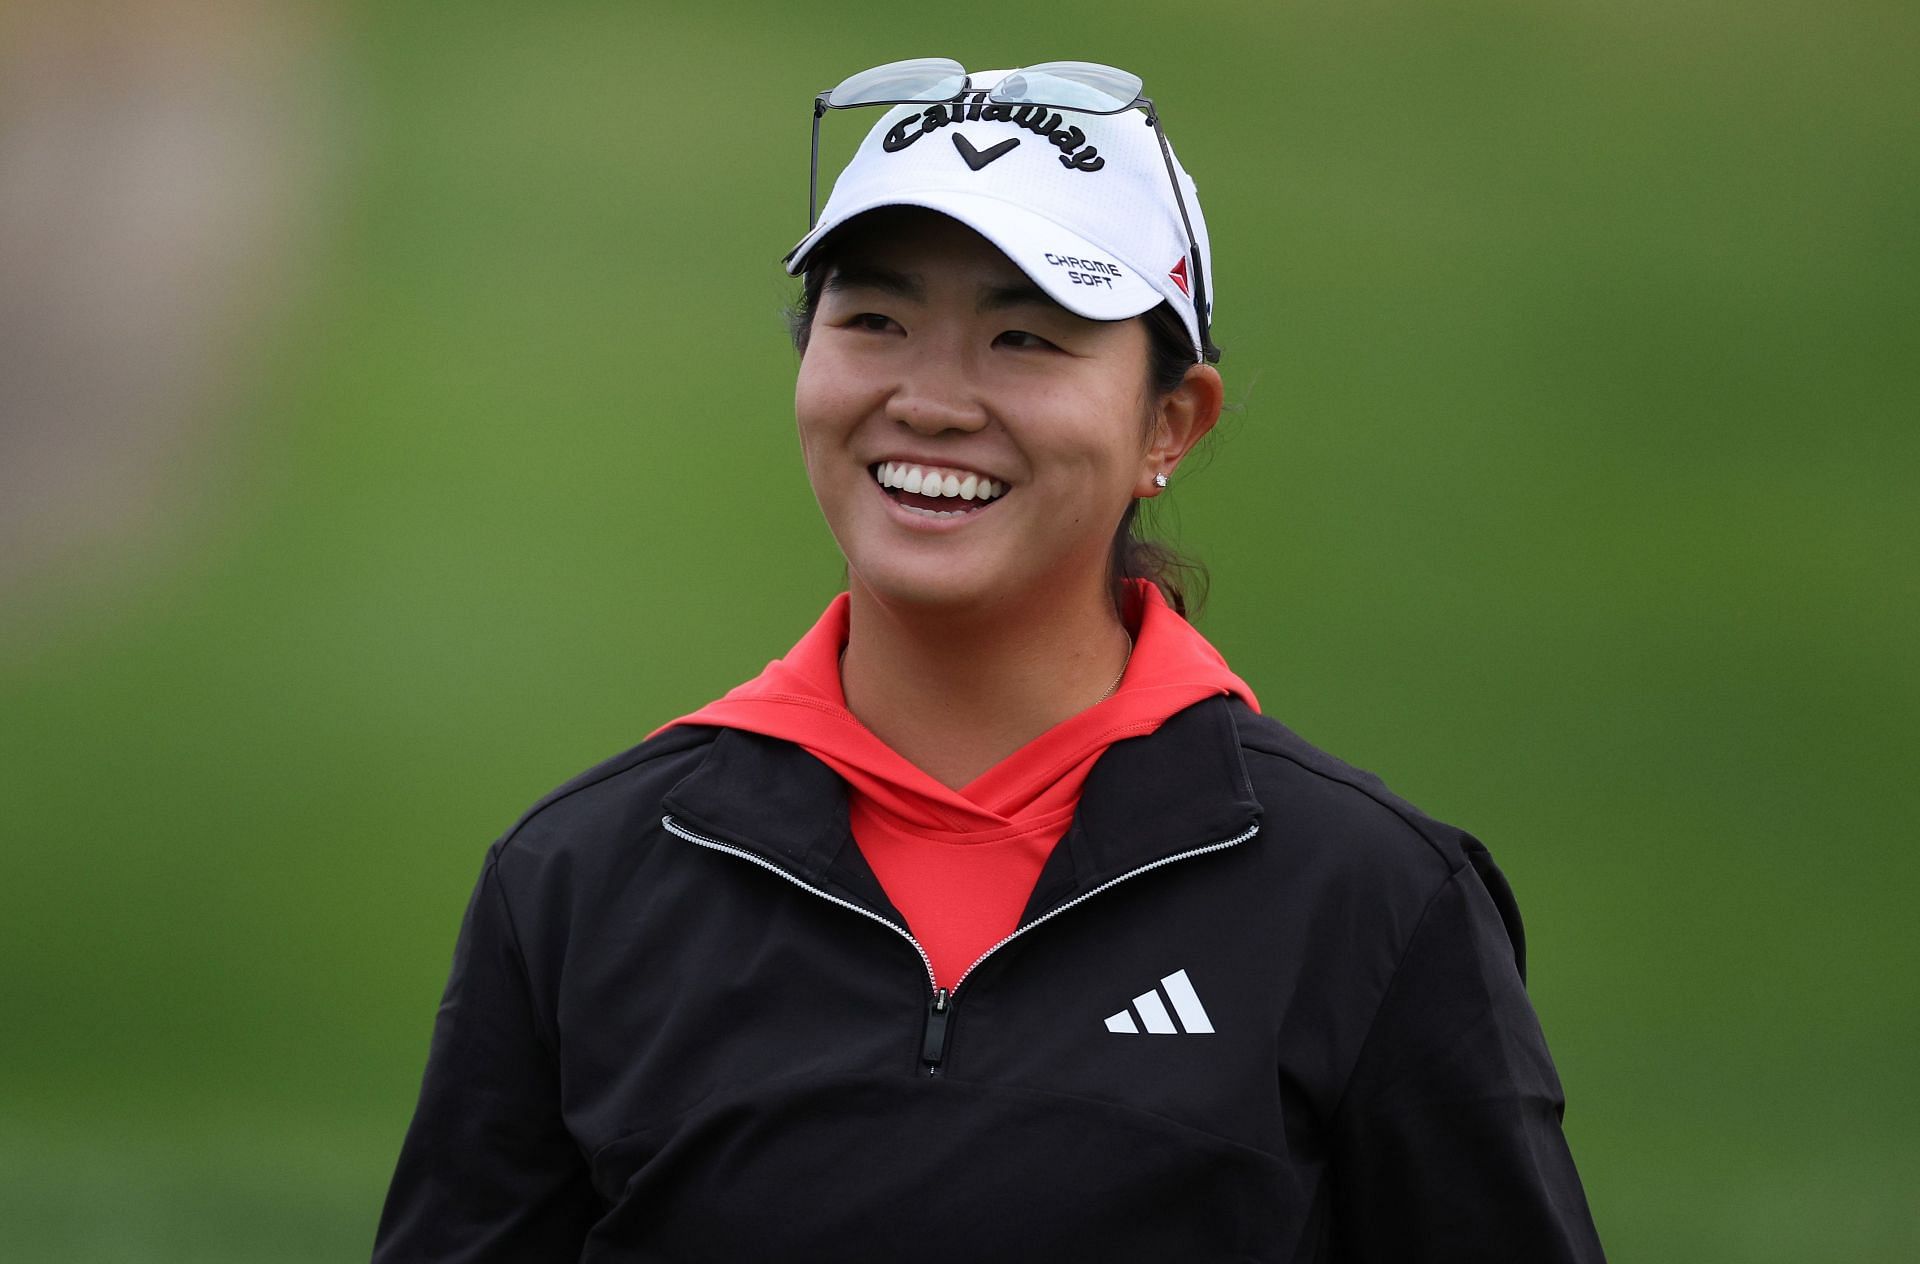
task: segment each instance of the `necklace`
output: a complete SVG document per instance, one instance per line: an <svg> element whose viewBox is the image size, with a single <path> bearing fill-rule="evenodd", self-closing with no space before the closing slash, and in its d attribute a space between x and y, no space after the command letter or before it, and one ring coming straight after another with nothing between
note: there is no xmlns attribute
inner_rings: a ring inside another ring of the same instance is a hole
<svg viewBox="0 0 1920 1264"><path fill-rule="evenodd" d="M1134 643L1130 633L1125 633L1128 641L1128 649L1121 668L1110 684L1096 702L1103 702L1112 697L1117 690L1127 670L1134 647Z"/></svg>

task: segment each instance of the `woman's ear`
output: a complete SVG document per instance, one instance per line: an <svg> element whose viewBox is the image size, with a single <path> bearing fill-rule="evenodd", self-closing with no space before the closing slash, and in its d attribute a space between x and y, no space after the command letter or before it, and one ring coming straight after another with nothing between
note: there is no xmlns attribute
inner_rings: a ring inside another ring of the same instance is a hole
<svg viewBox="0 0 1920 1264"><path fill-rule="evenodd" d="M1211 364L1199 363L1190 366L1181 382L1157 402L1149 446L1144 454L1135 491L1136 499L1158 496L1164 483L1156 483L1156 475L1170 479L1179 464L1193 447L1212 430L1219 418L1224 402L1224 384L1218 371Z"/></svg>

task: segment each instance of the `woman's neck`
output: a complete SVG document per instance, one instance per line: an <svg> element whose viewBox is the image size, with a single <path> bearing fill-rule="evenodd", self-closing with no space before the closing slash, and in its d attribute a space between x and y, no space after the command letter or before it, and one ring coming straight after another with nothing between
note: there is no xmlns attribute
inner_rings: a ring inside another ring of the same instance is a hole
<svg viewBox="0 0 1920 1264"><path fill-rule="evenodd" d="M849 641L841 666L843 688L850 711L890 748L949 788L961 788L1051 727L1102 700L1119 679L1132 644L1103 587L1042 609L946 611L902 609L884 605L854 577L850 579Z"/></svg>

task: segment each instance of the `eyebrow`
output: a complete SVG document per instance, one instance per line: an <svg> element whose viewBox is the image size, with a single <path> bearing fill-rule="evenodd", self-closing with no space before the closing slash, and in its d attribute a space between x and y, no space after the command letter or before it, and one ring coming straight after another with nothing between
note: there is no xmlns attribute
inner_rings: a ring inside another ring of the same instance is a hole
<svg viewBox="0 0 1920 1264"><path fill-rule="evenodd" d="M822 288L829 292L857 289L873 289L908 299L920 300L924 297L924 287L917 277L872 264L854 263L835 266Z"/></svg>

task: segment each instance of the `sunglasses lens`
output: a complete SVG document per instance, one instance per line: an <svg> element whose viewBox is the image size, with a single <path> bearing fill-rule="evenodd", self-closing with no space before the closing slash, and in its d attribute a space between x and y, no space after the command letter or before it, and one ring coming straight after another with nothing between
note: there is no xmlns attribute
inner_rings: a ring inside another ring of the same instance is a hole
<svg viewBox="0 0 1920 1264"><path fill-rule="evenodd" d="M847 78L826 95L829 106L842 107L891 102L918 101L932 102L951 98L965 87L967 77L964 68L955 60L942 58L925 58L894 62L864 70Z"/></svg>
<svg viewBox="0 0 1920 1264"><path fill-rule="evenodd" d="M991 100L1003 102L1046 104L1094 112L1116 112L1128 108L1139 96L1143 81L1139 76L1113 67L1090 62L1058 61L1027 67L1006 76L989 94Z"/></svg>

